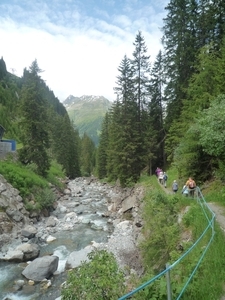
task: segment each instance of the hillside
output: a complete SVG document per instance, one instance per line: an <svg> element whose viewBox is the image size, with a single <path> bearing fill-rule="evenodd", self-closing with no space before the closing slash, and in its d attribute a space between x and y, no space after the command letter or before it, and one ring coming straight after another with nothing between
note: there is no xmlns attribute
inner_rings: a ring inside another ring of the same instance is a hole
<svg viewBox="0 0 225 300"><path fill-rule="evenodd" d="M102 96L89 96L85 95L81 97L75 97L70 95L63 103L67 111L70 118L78 129L81 136L86 132L86 133L94 142L97 145L99 141L99 134L101 129L101 125L105 114L111 106L112 103L107 99Z"/></svg>

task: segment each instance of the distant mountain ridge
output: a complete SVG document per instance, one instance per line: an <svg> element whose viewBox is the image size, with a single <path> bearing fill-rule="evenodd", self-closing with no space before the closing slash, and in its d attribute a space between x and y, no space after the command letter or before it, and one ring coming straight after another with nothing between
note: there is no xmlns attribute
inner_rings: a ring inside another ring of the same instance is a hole
<svg viewBox="0 0 225 300"><path fill-rule="evenodd" d="M71 95L64 100L63 104L65 107L71 120L72 120L78 129L81 136L85 133L94 141L95 145L98 145L102 122L104 118L107 111L108 111L112 104L109 100L102 96L84 95L80 97L76 97Z"/></svg>

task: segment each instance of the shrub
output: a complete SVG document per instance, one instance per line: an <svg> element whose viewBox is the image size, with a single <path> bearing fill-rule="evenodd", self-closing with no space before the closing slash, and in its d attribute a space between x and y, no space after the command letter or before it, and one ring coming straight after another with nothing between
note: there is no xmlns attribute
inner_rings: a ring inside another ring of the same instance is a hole
<svg viewBox="0 0 225 300"><path fill-rule="evenodd" d="M61 295L62 295L62 300L79 300L81 299L90 300L94 299L99 300L112 300L117 299L124 294L125 288L123 282L124 280L122 272L118 268L116 261L113 255L104 250L99 251L94 251L88 254L89 262L84 261L80 267L73 270L69 272L68 278L65 286L63 287Z"/></svg>

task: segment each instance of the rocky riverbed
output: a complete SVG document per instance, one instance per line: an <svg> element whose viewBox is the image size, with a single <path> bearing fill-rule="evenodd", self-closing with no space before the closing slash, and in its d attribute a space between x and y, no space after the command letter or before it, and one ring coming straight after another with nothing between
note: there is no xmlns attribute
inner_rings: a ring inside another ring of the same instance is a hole
<svg viewBox="0 0 225 300"><path fill-rule="evenodd" d="M142 221L140 217L141 201L145 192L140 187L123 189L118 186L112 186L105 183L100 183L96 178L79 178L67 182L67 186L62 195L55 190L56 198L54 209L50 212L45 210L40 214L36 212L31 213L26 210L23 204L23 200L20 196L19 191L15 189L0 175L0 260L4 263L23 263L24 265L22 272L24 280L18 279L13 286L15 293L19 290L25 289L26 285L35 284L44 280L46 289L51 285L51 276L57 275L58 263L57 255L47 254L42 252L42 245L51 244L61 232L72 232L80 229L87 224L96 231L95 237L99 239L100 242L93 240L85 247L75 251L71 251L65 263L65 269L77 267L86 258L88 253L94 249L106 249L114 254L119 265L122 269L132 271L139 275L142 273L142 269L137 244L141 236L140 230L142 226ZM44 272L40 277L40 269L43 269L44 264ZM102 236L108 237L103 241L101 240ZM56 299L54 295L49 300ZM71 244L71 250L73 250L73 244ZM38 295L36 299L42 299Z"/></svg>

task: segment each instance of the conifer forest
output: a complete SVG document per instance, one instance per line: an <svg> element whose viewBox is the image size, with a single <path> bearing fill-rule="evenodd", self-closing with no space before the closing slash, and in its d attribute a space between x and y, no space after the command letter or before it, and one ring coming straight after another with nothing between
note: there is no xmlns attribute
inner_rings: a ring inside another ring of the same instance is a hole
<svg viewBox="0 0 225 300"><path fill-rule="evenodd" d="M0 61L0 123L6 129L5 137L16 140L19 145L18 158L23 165L35 164L38 175L45 176L50 167L51 160L57 160L69 178L94 175L101 179L106 178L110 181L118 180L123 187L137 182L143 171L151 175L158 166L166 169L172 165L176 167L182 179L191 175L201 181L209 179L215 174L223 179L225 168L225 136L224 132L225 104L225 0L171 0L166 7L167 16L163 19L162 36L162 47L153 63L147 53L152 45L145 42L145 38L141 30L134 34L133 51L132 57L124 55L119 66L115 66L118 70L118 75L114 86L115 100L103 121L98 145L96 146L88 135L79 136L79 132L69 118L67 111L41 77L41 70L36 59L32 62L29 68L24 70L23 76L20 78L8 72L6 63L2 57Z"/></svg>

